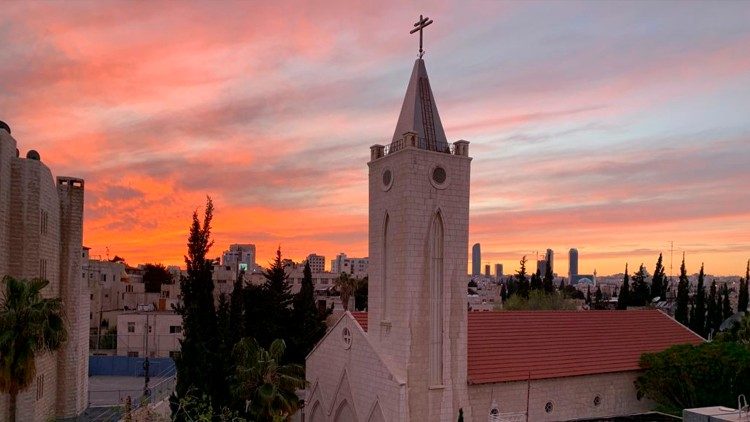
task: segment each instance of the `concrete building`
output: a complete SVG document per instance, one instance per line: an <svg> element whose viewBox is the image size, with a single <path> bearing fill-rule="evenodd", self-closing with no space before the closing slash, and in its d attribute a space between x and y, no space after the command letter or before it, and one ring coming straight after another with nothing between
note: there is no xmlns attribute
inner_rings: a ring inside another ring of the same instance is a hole
<svg viewBox="0 0 750 422"><path fill-rule="evenodd" d="M180 350L180 341L183 337L182 332L182 316L170 311L126 311L117 316L117 355L135 357L174 357Z"/></svg>
<svg viewBox="0 0 750 422"><path fill-rule="evenodd" d="M307 256L307 262L310 267L312 272L321 273L325 271L325 256L319 255L312 253Z"/></svg>
<svg viewBox="0 0 750 422"><path fill-rule="evenodd" d="M484 272L485 277L491 277L491 273L490 268L491 268L489 264L486 264L484 268L485 271Z"/></svg>
<svg viewBox="0 0 750 422"><path fill-rule="evenodd" d="M88 285L84 282L81 261L83 256L82 241L84 190L84 181L78 178L62 177L53 178L51 171L42 161L39 153L31 149L22 159L9 126L0 121L0 276L8 275L16 278L27 279L39 277L46 279L51 283L41 292L45 298L59 297L63 302L68 339L58 352L39 356L35 361L36 377L30 386L17 396L17 415L24 421L46 421L50 419L75 419L86 409L88 392L88 343L90 312L90 300ZM0 397L0 420L8 420L8 395L3 393Z"/></svg>
<svg viewBox="0 0 750 422"><path fill-rule="evenodd" d="M233 267L237 271L243 270L246 272L250 271L256 267L256 248L254 244L231 244L228 250L223 252L221 263L224 265Z"/></svg>
<svg viewBox="0 0 750 422"><path fill-rule="evenodd" d="M336 259L331 261L331 272L337 274L344 272L349 274L354 277L361 279L368 276L369 266L369 260L367 257L363 258L349 258L345 253L341 253L336 256Z"/></svg>
<svg viewBox="0 0 750 422"><path fill-rule="evenodd" d="M496 277L498 280L504 276L504 270L503 265L502 263L498 263L496 264L495 265L495 273Z"/></svg>
<svg viewBox="0 0 750 422"><path fill-rule="evenodd" d="M461 411L465 421L504 420L555 421L628 415L646 410L654 403L636 399L633 382L640 369L637 362L642 353L659 351L677 343L698 343L703 340L659 311L567 312L468 312L466 270L468 243L470 164L468 142L461 140L448 145L440 120L422 58L415 62L394 136L389 146L373 145L369 164L369 254L371 259L367 313L343 313L306 358L306 376L309 383L304 419L312 422L329 421L455 421ZM473 259L474 269L478 272L480 259ZM500 414L512 415L498 420Z"/></svg>
<svg viewBox="0 0 750 422"><path fill-rule="evenodd" d="M472 247L472 271L471 275L476 276L481 275L481 247L479 243L475 243Z"/></svg>

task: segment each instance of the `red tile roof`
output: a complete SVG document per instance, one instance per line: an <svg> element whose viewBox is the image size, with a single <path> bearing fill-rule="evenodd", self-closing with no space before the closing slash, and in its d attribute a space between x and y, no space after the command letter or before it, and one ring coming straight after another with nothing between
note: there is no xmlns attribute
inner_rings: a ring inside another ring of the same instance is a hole
<svg viewBox="0 0 750 422"><path fill-rule="evenodd" d="M368 319L367 312L357 311L353 311L355 312L351 312L352 315L358 323L363 329L366 332L368 328Z"/></svg>
<svg viewBox="0 0 750 422"><path fill-rule="evenodd" d="M686 343L698 344L704 340L665 314L657 310L631 310L627 311L520 311L498 312L468 312L468 379L470 384L476 384L553 378L639 370L638 361L642 353L661 351L673 345ZM367 312L351 312L354 317L363 329L367 332Z"/></svg>
<svg viewBox="0 0 750 422"><path fill-rule="evenodd" d="M685 343L698 344L703 340L689 330L658 310L631 310L627 311L520 311L498 312L469 312L468 323L468 379L470 384L475 384L551 378L639 370L638 361L642 353L661 351L673 345Z"/></svg>

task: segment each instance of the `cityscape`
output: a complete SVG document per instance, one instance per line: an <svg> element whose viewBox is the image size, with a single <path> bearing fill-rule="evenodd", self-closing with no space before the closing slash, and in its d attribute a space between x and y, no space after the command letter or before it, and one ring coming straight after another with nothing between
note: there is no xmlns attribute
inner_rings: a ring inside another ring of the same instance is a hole
<svg viewBox="0 0 750 422"><path fill-rule="evenodd" d="M742 2L437 2L426 12L406 5L215 2L81 2L65 4L12 2L0 22L0 111L0 421L218 421L372 422L399 421L750 421L750 196L746 195L750 158L750 101L750 6Z"/></svg>

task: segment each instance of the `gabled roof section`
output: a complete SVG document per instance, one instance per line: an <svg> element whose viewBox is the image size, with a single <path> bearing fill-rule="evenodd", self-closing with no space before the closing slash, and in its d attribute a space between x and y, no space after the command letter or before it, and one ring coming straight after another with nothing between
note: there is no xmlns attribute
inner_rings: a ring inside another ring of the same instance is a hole
<svg viewBox="0 0 750 422"><path fill-rule="evenodd" d="M658 352L678 344L700 344L703 339L659 310L630 310L626 311L534 311L468 312L468 380L470 384L477 384L554 378L640 370L638 363L641 354L648 352Z"/></svg>
<svg viewBox="0 0 750 422"><path fill-rule="evenodd" d="M445 152L449 149L446 136L439 115L426 70L424 60L420 58L415 61L398 121L392 140L392 144L400 142L405 132L412 132L417 133L420 148L434 151Z"/></svg>

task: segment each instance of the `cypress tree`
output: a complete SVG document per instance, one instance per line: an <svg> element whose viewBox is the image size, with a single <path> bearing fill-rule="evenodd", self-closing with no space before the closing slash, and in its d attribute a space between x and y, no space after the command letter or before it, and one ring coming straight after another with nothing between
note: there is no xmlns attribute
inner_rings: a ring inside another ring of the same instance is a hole
<svg viewBox="0 0 750 422"><path fill-rule="evenodd" d="M509 296L508 291L507 287L506 289L506 284L501 284L500 287L500 295L503 303L507 301Z"/></svg>
<svg viewBox="0 0 750 422"><path fill-rule="evenodd" d="M311 270L309 265L306 261L304 268L302 281L300 291L293 298L293 319L291 329L296 332L287 351L290 360L295 363L304 364L304 360L306 356L323 336L326 331L326 326L325 321L333 309L326 309L323 313L319 310L315 302L314 289Z"/></svg>
<svg viewBox="0 0 750 422"><path fill-rule="evenodd" d="M552 268L549 261L545 267L545 272L543 280L543 285L544 291L548 294L554 293L555 290L553 282L554 282L554 277L552 272Z"/></svg>
<svg viewBox="0 0 750 422"><path fill-rule="evenodd" d="M680 272L681 270L678 286L677 301L677 305L675 313L675 319L682 324L689 327L688 313L689 291L689 281L686 270L684 253Z"/></svg>
<svg viewBox="0 0 750 422"><path fill-rule="evenodd" d="M629 305L634 306L643 306L649 303L650 295L650 289L646 282L646 271L645 266L641 263L639 270L631 277L632 283L633 281L629 299Z"/></svg>
<svg viewBox="0 0 750 422"><path fill-rule="evenodd" d="M597 286L597 289L595 295L595 303L599 306L601 306L603 299L603 295L601 291L600 286Z"/></svg>
<svg viewBox="0 0 750 422"><path fill-rule="evenodd" d="M518 294L522 297L528 299L529 295L529 283L526 277L526 265L527 259L525 255L520 262L520 269L516 272L516 276L515 276L517 284L516 287L516 294Z"/></svg>
<svg viewBox="0 0 750 422"><path fill-rule="evenodd" d="M245 331L244 322L244 301L243 294L244 275L245 273L243 269L238 275L234 283L232 292L230 297L229 320L229 330L232 337L232 345L236 344L242 337Z"/></svg>
<svg viewBox="0 0 750 422"><path fill-rule="evenodd" d="M729 290L727 284L725 283L722 290L723 291L722 312L722 322L728 318L732 316L733 312L730 301L729 296Z"/></svg>
<svg viewBox="0 0 750 422"><path fill-rule="evenodd" d="M591 305L591 293L590 286L591 285L587 286L587 291L585 303L588 305Z"/></svg>
<svg viewBox="0 0 750 422"><path fill-rule="evenodd" d="M566 279L562 278L559 285L558 290L558 291L563 292L565 288L565 280Z"/></svg>
<svg viewBox="0 0 750 422"><path fill-rule="evenodd" d="M188 252L185 258L188 276L182 277L180 285L182 303L174 308L182 316L183 336L181 342L181 354L175 361L177 372L177 381L175 391L169 403L174 413L178 409L180 399L186 397L189 391L194 389L199 395L204 394L214 403L218 404L222 402L220 384L225 382L224 374L215 372L217 344L217 326L213 295L212 260L205 258L213 243L210 236L213 206L210 196L206 203L203 222L199 220L197 210L193 214L188 241Z"/></svg>
<svg viewBox="0 0 750 422"><path fill-rule="evenodd" d="M650 299L654 299L655 297L659 297L663 300L666 300L666 281L664 275L663 258L660 252L656 265L652 279L651 290L651 294Z"/></svg>
<svg viewBox="0 0 750 422"><path fill-rule="evenodd" d="M740 288L738 298L738 311L746 312L749 304L749 298L748 285L750 282L750 260L748 260L744 281L744 283L742 279L740 283Z"/></svg>
<svg viewBox="0 0 750 422"><path fill-rule="evenodd" d="M717 288L715 280L714 280L711 285L709 290L709 294L707 302L706 332L707 336L715 332L718 326L715 322L721 318L716 316L719 314L720 316L720 307L717 307Z"/></svg>
<svg viewBox="0 0 750 422"><path fill-rule="evenodd" d="M694 303L694 310L691 315L690 324L690 328L696 333L704 337L707 337L706 322L706 300L704 282L704 266L702 263L698 278L698 283Z"/></svg>
<svg viewBox="0 0 750 422"><path fill-rule="evenodd" d="M628 265L626 264L623 282L618 296L617 309L620 310L626 310L629 302L629 284Z"/></svg>

